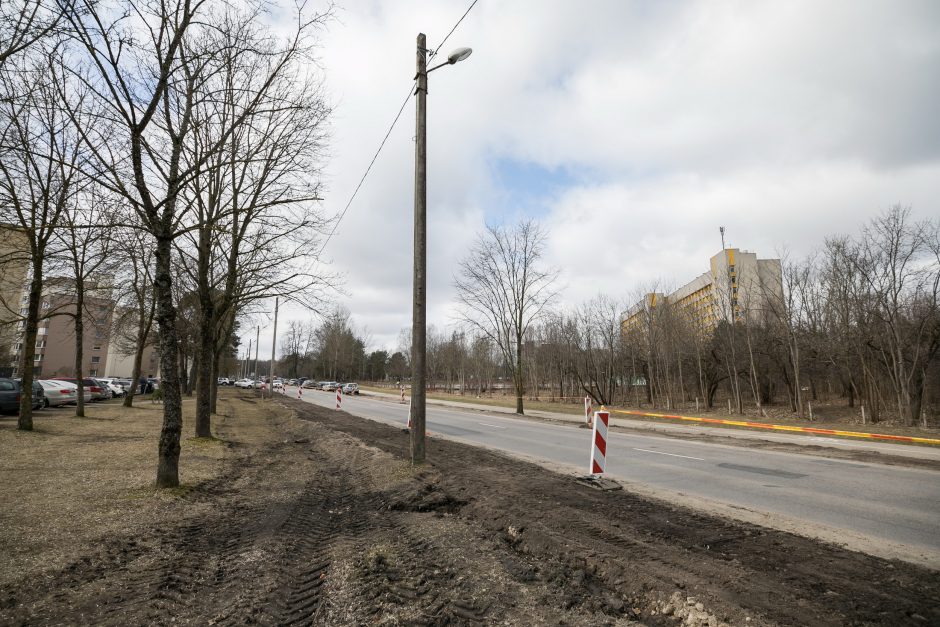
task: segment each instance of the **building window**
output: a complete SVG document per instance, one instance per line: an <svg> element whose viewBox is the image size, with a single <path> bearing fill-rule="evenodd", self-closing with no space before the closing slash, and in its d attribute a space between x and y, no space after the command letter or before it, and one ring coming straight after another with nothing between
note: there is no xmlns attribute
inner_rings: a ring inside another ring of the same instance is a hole
<svg viewBox="0 0 940 627"><path fill-rule="evenodd" d="M43 354L38 354L34 356L34 361L36 362L40 362L43 360L44 356Z"/></svg>
<svg viewBox="0 0 940 627"><path fill-rule="evenodd" d="M92 364L96 364L100 363L100 356L94 356L92 357L91 358L91 362Z"/></svg>
<svg viewBox="0 0 940 627"><path fill-rule="evenodd" d="M99 344L95 344L94 346L93 344L92 350L96 351L101 350L101 345Z"/></svg>
<svg viewBox="0 0 940 627"><path fill-rule="evenodd" d="M33 376L36 378L40 377L42 374L42 367L36 366L34 366L33 372Z"/></svg>
<svg viewBox="0 0 940 627"><path fill-rule="evenodd" d="M40 340L36 342L36 348L40 349L45 348L46 344L46 340Z"/></svg>
<svg viewBox="0 0 940 627"><path fill-rule="evenodd" d="M43 310L49 309L50 307L50 303L48 302L43 302L41 306Z"/></svg>
<svg viewBox="0 0 940 627"><path fill-rule="evenodd" d="M89 376L94 377L98 376L98 370L96 369L92 369L89 374Z"/></svg>
<svg viewBox="0 0 940 627"><path fill-rule="evenodd" d="M48 328L46 327L42 327L38 329L37 334L40 335L47 335L48 333Z"/></svg>
<svg viewBox="0 0 940 627"><path fill-rule="evenodd" d="M17 343L14 348L14 350L18 352L19 351L22 349L23 344L21 343Z"/></svg>

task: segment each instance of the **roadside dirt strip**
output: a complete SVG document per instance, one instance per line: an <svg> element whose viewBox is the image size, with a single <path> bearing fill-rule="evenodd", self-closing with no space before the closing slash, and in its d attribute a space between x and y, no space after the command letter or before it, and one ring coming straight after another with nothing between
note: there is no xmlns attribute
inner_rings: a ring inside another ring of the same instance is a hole
<svg viewBox="0 0 940 627"><path fill-rule="evenodd" d="M272 423L264 443L242 444L237 420L220 420L217 430L231 448L223 475L186 493L193 514L123 536L103 538L64 566L25 576L0 590L0 624L317 624L446 625L450 624L575 625L751 625L940 624L940 573L899 562L890 562L788 534L701 514L624 491L606 492L582 485L575 479L486 450L431 438L427 465L414 470L407 461L409 437L399 429L282 397L296 417Z"/></svg>

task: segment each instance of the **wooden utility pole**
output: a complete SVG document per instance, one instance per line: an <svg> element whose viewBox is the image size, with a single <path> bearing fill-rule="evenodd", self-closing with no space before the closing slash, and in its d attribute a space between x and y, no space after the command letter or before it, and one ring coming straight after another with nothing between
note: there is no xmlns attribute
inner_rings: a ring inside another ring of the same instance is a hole
<svg viewBox="0 0 940 627"><path fill-rule="evenodd" d="M243 370L244 370L244 378L248 378L250 373L251 357L252 340L253 339L249 338L249 342L248 351L246 357Z"/></svg>
<svg viewBox="0 0 940 627"><path fill-rule="evenodd" d="M255 352L254 375L254 379L257 380L260 376L258 365L258 361L260 338L260 324L256 329Z"/></svg>
<svg viewBox="0 0 940 627"><path fill-rule="evenodd" d="M279 299L276 296L275 302L274 323L274 327L272 337L272 341L271 360L269 374L271 389L271 395L273 399L274 368L277 326L278 310Z"/></svg>
<svg viewBox="0 0 940 627"><path fill-rule="evenodd" d="M426 182L427 178L426 129L427 63L426 36L421 32L417 37L416 64L416 125L415 160L414 240L413 317L412 340L411 446L412 464L419 464L425 462L426 416L425 410L426 400L425 390L426 378L425 360L426 352Z"/></svg>

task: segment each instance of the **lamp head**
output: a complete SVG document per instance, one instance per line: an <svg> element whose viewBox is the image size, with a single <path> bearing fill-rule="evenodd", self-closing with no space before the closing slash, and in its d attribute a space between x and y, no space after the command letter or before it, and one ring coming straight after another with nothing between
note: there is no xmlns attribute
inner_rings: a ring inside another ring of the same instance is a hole
<svg viewBox="0 0 940 627"><path fill-rule="evenodd" d="M471 55L472 49L468 47L462 47L453 51L448 57L448 64L454 64L465 59Z"/></svg>

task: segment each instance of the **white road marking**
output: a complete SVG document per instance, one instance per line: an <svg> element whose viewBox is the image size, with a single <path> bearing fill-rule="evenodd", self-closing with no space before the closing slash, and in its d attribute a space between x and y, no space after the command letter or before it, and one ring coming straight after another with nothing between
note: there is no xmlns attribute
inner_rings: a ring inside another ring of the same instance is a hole
<svg viewBox="0 0 940 627"><path fill-rule="evenodd" d="M478 424L481 425L504 430L508 428L491 424L479 422Z"/></svg>
<svg viewBox="0 0 940 627"><path fill-rule="evenodd" d="M669 453L650 450L638 448L633 448L633 450L650 453L663 455L682 458L690 459L700 461L706 461L705 459L701 458Z"/></svg>

